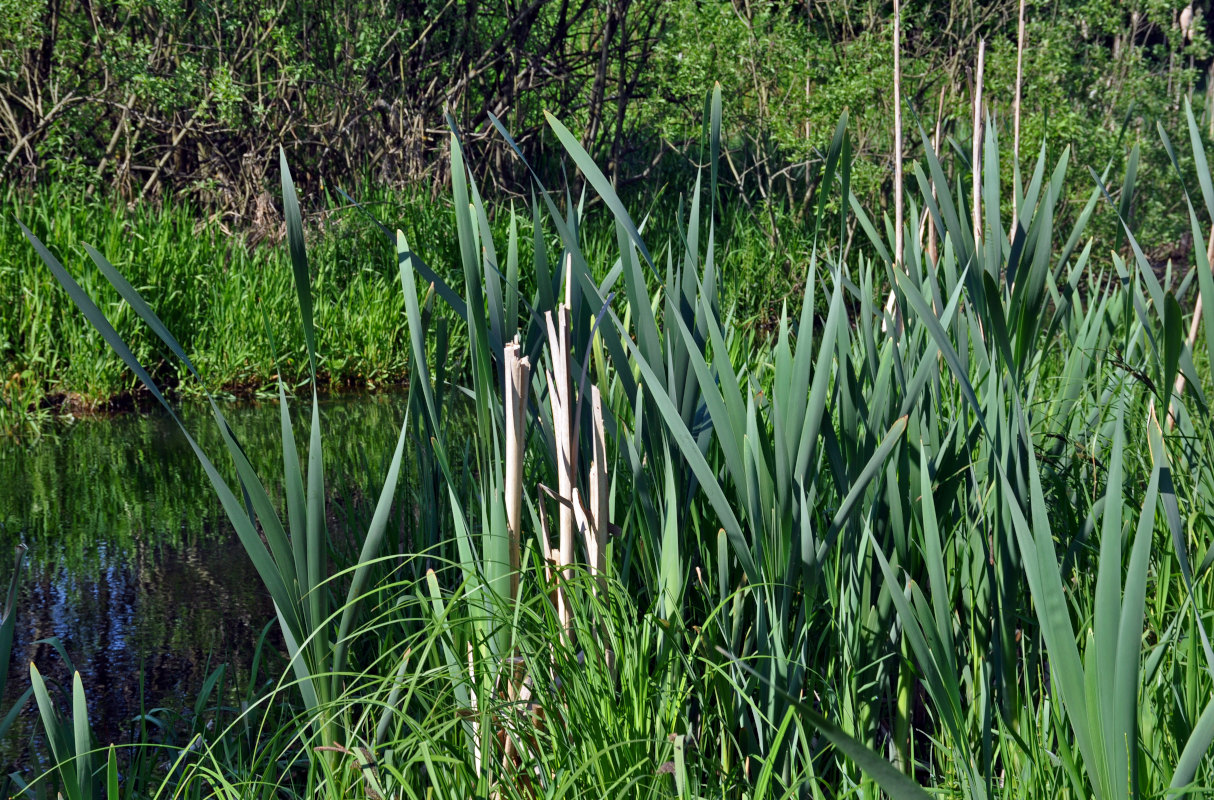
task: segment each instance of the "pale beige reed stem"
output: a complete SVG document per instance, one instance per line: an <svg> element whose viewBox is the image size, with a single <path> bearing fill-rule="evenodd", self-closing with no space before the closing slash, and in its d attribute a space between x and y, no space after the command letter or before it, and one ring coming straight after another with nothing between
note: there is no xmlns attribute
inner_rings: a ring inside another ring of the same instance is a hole
<svg viewBox="0 0 1214 800"><path fill-rule="evenodd" d="M927 250L929 261L932 265L938 265L937 231L926 208L921 224L920 241L922 241L922 229L926 226L927 238ZM942 135L942 123L943 109L947 87L941 87L932 142L933 153L938 156L940 149L940 142ZM932 188L932 200L937 201L937 189L933 181Z"/></svg>
<svg viewBox="0 0 1214 800"><path fill-rule="evenodd" d="M901 268L903 264L904 234L903 164L902 152L903 146L902 114L901 109L900 20L900 0L894 0L894 98L895 160L895 268Z"/></svg>
<svg viewBox="0 0 1214 800"><path fill-rule="evenodd" d="M506 439L505 444L505 496L507 523L510 540L510 600L515 603L518 597L520 564L522 479L526 429L526 412L530 387L531 367L529 358L520 356L521 346L517 337L504 348L505 404ZM525 677L520 658L512 655L508 682L509 700L524 707L530 702L530 690L524 683ZM514 734L504 729L500 733L504 739L503 770L510 769L517 756L517 749Z"/></svg>
<svg viewBox="0 0 1214 800"><path fill-rule="evenodd" d="M1020 0L1019 11L1017 50L1017 67L1014 102L1013 107L1013 159L1018 174L1019 164L1021 116L1022 83L1023 77L1023 55L1025 47L1025 0ZM1017 184L1014 188L1012 202L1012 235L1013 239L1018 226L1017 205L1017 197L1020 192L1020 188Z"/></svg>
<svg viewBox="0 0 1214 800"><path fill-rule="evenodd" d="M583 504L579 490L575 489L573 495L573 507L578 528L583 532L590 572L595 582L595 592L600 596L606 596L606 546L609 525L608 514L608 494L609 490L606 445L602 397L598 387L592 385L589 389L592 422L591 433L592 457L588 470L588 504ZM607 637L601 635L607 667L614 675L615 659Z"/></svg>
<svg viewBox="0 0 1214 800"><path fill-rule="evenodd" d="M506 442L505 447L505 494L507 523L510 539L510 600L517 600L520 562L522 478L525 438L526 409L529 395L531 366L529 358L519 356L521 346L517 338L504 348Z"/></svg>
<svg viewBox="0 0 1214 800"><path fill-rule="evenodd" d="M901 36L900 13L900 0L894 0L894 40L893 44L894 64L894 138L895 174L894 186L895 196L895 238L893 259L895 269L900 270L903 266L904 234L903 168L902 157L903 142L901 106L901 71L900 50ZM900 309L897 305L895 293L892 286L885 305L885 317L894 316L896 337L900 339L904 326ZM886 324L883 320L882 331L886 330Z"/></svg>
<svg viewBox="0 0 1214 800"><path fill-rule="evenodd" d="M554 313L549 311L546 318L553 369L548 374L556 451L559 507L558 512L559 549L556 567L558 571L557 600L558 618L567 632L572 625L564 585L571 577L570 565L573 561L573 533L574 527L573 490L576 485L576 450L572 441L572 389L570 379L569 343L570 329L570 314L568 306L563 306Z"/></svg>
<svg viewBox="0 0 1214 800"><path fill-rule="evenodd" d="M981 217L981 176L980 161L982 153L982 130L983 126L982 113L985 40L980 40L978 52L973 105L972 177L972 214L973 238L975 250L980 247L982 226Z"/></svg>
<svg viewBox="0 0 1214 800"><path fill-rule="evenodd" d="M1203 297L1199 292L1192 318L1187 338L1187 343L1190 353L1195 344L1203 311ZM1214 223L1212 225L1207 248L1207 263L1214 263ZM1179 373L1175 382L1175 394L1178 396L1182 394L1186 384L1184 373ZM1167 421L1168 430L1171 430L1174 424L1174 417L1169 404L1169 411Z"/></svg>

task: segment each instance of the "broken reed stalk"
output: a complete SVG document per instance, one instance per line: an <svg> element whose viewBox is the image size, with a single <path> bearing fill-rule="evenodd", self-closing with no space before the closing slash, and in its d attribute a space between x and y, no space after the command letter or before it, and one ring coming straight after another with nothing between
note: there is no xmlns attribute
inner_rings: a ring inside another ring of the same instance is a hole
<svg viewBox="0 0 1214 800"><path fill-rule="evenodd" d="M607 458L602 396L598 387L593 385L589 388L592 421L591 434L592 456L588 471L588 504L583 504L578 490L574 489L573 506L578 527L583 532L590 572L595 584L594 591L601 596L605 596L606 584L606 544L609 526L607 500L609 488L608 481ZM606 636L599 635L604 648L604 657L609 671L614 674L614 656Z"/></svg>
<svg viewBox="0 0 1214 800"><path fill-rule="evenodd" d="M606 458L601 395L597 386L591 386L589 390L591 397L592 429L591 433L593 454L588 470L588 498L584 497L576 486L572 492L572 509L578 530L583 534L590 572L599 588L603 588L605 564L605 538L607 475L605 467Z"/></svg>
<svg viewBox="0 0 1214 800"><path fill-rule="evenodd" d="M981 240L981 174L980 163L982 144L982 104L985 42L984 38L979 43L973 102L973 130L972 153L972 219L974 247L977 249Z"/></svg>
<svg viewBox="0 0 1214 800"><path fill-rule="evenodd" d="M1202 315L1204 298L1199 291L1192 318L1187 338L1187 345L1190 352L1195 344ZM1214 263L1214 224L1212 224L1207 249L1207 263ZM1176 396L1182 395L1186 384L1183 372L1179 372L1174 385ZM1175 421L1172 402L1170 403L1167 418L1167 429L1171 430Z"/></svg>
<svg viewBox="0 0 1214 800"><path fill-rule="evenodd" d="M569 568L573 560L573 537L574 519L572 498L576 480L576 449L572 440L572 397L570 375L569 342L571 323L569 305L562 305L557 311L545 314L553 369L547 373L555 443L559 501L558 518L559 543L556 566L558 575L556 593L558 617L567 633L572 625L564 585L571 577Z"/></svg>
<svg viewBox="0 0 1214 800"><path fill-rule="evenodd" d="M467 645L470 711L469 717L473 734L473 758L474 774L480 776L482 763L481 734L478 707L477 684L474 663L474 654L473 645L471 641Z"/></svg>
<svg viewBox="0 0 1214 800"><path fill-rule="evenodd" d="M894 0L894 31L893 35L894 73L894 137L895 177L894 183L895 199L895 222L894 269L901 269L903 264L904 236L904 213L902 148L903 144L901 106L900 19L900 0ZM900 309L897 305L895 293L892 285L885 306L886 316L894 315L896 337L900 337L904 327ZM886 324L883 320L882 331L886 330Z"/></svg>
<svg viewBox="0 0 1214 800"><path fill-rule="evenodd" d="M1012 230L1011 237L1015 237L1015 231L1018 226L1018 200L1021 190L1019 183L1019 161L1021 109L1023 70L1023 56L1025 44L1025 0L1020 0L1019 10L1017 50L1017 67L1014 99L1013 104L1013 159L1016 181L1012 195Z"/></svg>
<svg viewBox="0 0 1214 800"><path fill-rule="evenodd" d="M587 532L587 547L591 572L600 588L604 588L607 529L608 524L607 511L608 480L606 442L602 396L598 386L591 386L592 444L592 458L589 477L589 526Z"/></svg>
<svg viewBox="0 0 1214 800"><path fill-rule="evenodd" d="M925 210L923 225L927 227L927 251L930 264L938 264L937 232L929 213ZM946 88L942 85L938 102L935 127L932 142L933 153L939 156L940 142L942 135L942 119ZM933 202L937 201L937 190L933 182L932 189L932 196Z"/></svg>
<svg viewBox="0 0 1214 800"><path fill-rule="evenodd" d="M901 268L903 261L904 235L903 163L902 156L903 139L901 107L900 25L900 0L894 0L894 86L895 184L895 268Z"/></svg>
<svg viewBox="0 0 1214 800"><path fill-rule="evenodd" d="M517 335L514 340L504 348L505 450L505 498L510 560L509 598L512 603L517 601L519 584L521 527L522 472L525 450L526 414L530 385L530 359L519 355L521 346ZM510 676L508 683L509 701L525 703L529 698L520 660L512 653ZM504 736L503 755L503 770L512 764L517 756L514 738L505 729L499 733Z"/></svg>
<svg viewBox="0 0 1214 800"><path fill-rule="evenodd" d="M530 384L530 358L519 356L521 347L517 337L504 348L506 442L505 447L505 491L507 526L509 534L510 572L509 590L511 602L517 600L520 563L522 478L525 437L526 413Z"/></svg>

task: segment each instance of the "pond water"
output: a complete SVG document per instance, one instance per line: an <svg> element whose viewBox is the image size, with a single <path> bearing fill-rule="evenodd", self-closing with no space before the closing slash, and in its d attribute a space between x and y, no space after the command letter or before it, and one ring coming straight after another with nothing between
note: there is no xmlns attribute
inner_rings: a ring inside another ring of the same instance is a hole
<svg viewBox="0 0 1214 800"><path fill-rule="evenodd" d="M83 420L53 431L33 445L0 442L0 580L6 589L17 544L29 546L20 586L14 652L1 710L28 687L31 660L47 678L66 686L71 672L53 646L37 642L56 636L83 678L93 727L101 742L123 741L142 708L187 708L208 672L226 662L242 688L256 643L274 611L186 438L165 413L149 413ZM403 395L380 395L322 400L326 477L332 484L334 506L377 494L406 409ZM273 496L281 485L281 441L277 403L223 406L223 412ZM188 428L221 469L228 463L216 426L203 405L189 405L180 410ZM40 728L32 700L0 751L0 762L23 763L30 734ZM302 455L307 447L304 426L296 434ZM309 404L293 404L297 424Z"/></svg>

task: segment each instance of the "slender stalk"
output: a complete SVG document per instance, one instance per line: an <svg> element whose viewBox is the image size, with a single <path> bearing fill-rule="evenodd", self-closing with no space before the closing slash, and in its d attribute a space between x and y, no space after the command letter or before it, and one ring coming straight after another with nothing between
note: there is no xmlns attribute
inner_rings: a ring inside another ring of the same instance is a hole
<svg viewBox="0 0 1214 800"><path fill-rule="evenodd" d="M942 87L939 95L935 127L932 142L933 151L938 157L942 132L942 121L944 101L947 87ZM927 251L931 265L938 264L937 230L932 222L929 214L925 219L927 230ZM933 202L937 200L937 190L933 182L932 191Z"/></svg>
<svg viewBox="0 0 1214 800"><path fill-rule="evenodd" d="M1186 341L1190 353L1195 345L1203 310L1203 297L1199 291ZM1214 223L1212 225L1207 248L1207 259L1208 263L1214 263ZM1175 382L1175 392L1176 396L1182 395L1186 384L1184 373L1179 372ZM1175 420L1170 403L1167 421L1168 430L1172 430Z"/></svg>
<svg viewBox="0 0 1214 800"><path fill-rule="evenodd" d="M520 562L522 475L525 440L526 410L530 381L530 362L528 357L519 357L520 345L517 338L504 348L506 387L505 419L506 423L505 466L505 484L507 525L510 537L510 600L517 600Z"/></svg>
<svg viewBox="0 0 1214 800"><path fill-rule="evenodd" d="M894 255L895 267L901 269L903 262L904 236L903 163L902 155L903 143L901 104L900 23L900 0L894 0L894 125L895 147L895 251Z"/></svg>
<svg viewBox="0 0 1214 800"><path fill-rule="evenodd" d="M903 269L904 229L903 166L902 159L903 141L901 112L900 11L900 0L894 0L894 40L893 44L894 64L894 141L895 175L894 185L895 195L895 223L894 264L896 270ZM897 305L895 292L891 286L885 306L886 315L894 314L896 336L900 336L904 327L900 309ZM885 332L885 322L881 328Z"/></svg>
<svg viewBox="0 0 1214 800"><path fill-rule="evenodd" d="M558 484L559 549L555 551L558 555L556 566L559 574L557 592L558 617L567 631L571 623L570 614L563 584L571 578L569 567L573 560L573 538L574 520L573 489L576 484L575 449L572 440L572 403L569 367L569 343L570 313L568 305L563 305L556 313L548 312L546 318L553 369L548 374L553 421L553 430L556 446L556 461Z"/></svg>
<svg viewBox="0 0 1214 800"><path fill-rule="evenodd" d="M595 576L601 585L604 581L608 483L606 443L601 392L597 386L591 386L592 448L593 455L589 468L589 495L587 541L587 550L591 574Z"/></svg>
<svg viewBox="0 0 1214 800"><path fill-rule="evenodd" d="M591 432L593 453L588 475L589 491L588 523L586 527L586 543L591 575L595 578L597 594L605 598L607 590L606 574L606 543L608 535L608 477L606 439L601 392L597 386L590 386L592 425ZM614 654L611 649L607 637L602 637L606 662L609 670L614 674Z"/></svg>
<svg viewBox="0 0 1214 800"><path fill-rule="evenodd" d="M982 104L985 45L984 39L979 42L973 101L972 179L972 219L974 247L977 249L981 240L981 170L980 165L982 133Z"/></svg>
<svg viewBox="0 0 1214 800"><path fill-rule="evenodd" d="M1020 193L1018 182L1021 117L1021 107L1023 72L1023 56L1025 44L1025 0L1020 0L1019 10L1017 50L1017 69L1013 110L1013 162L1017 177L1017 184L1014 188L1012 195L1012 234L1014 238L1016 226L1018 201Z"/></svg>

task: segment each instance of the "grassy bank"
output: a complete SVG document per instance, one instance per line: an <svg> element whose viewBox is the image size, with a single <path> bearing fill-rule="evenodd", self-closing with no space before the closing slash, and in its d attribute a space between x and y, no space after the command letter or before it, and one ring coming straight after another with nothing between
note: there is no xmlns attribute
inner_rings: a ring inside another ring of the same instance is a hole
<svg viewBox="0 0 1214 800"><path fill-rule="evenodd" d="M872 251L819 247L773 337L763 339L728 315L711 167L686 193L667 242L642 231L573 135L552 119L553 134L608 211L613 238L587 246L585 221L538 187L533 245L523 257L523 226L487 209L452 137L453 223L432 239L400 233L388 265L401 280L409 408L371 504L335 522L325 511L324 438L316 403L325 302L283 157L290 263L277 268L298 292L304 402L295 411L282 393L281 484L267 488L234 437L197 456L233 462L237 484L208 475L275 608L285 651L276 683L251 687L239 709L203 694L184 734L110 749L89 730L85 685L44 688L30 669L52 769L37 786L72 797L814 797L952 798L1127 798L1177 796L1214 783L1214 654L1209 635L1214 598L1214 433L1207 423L1214 308L1187 339L1193 292L1214 298L1214 280L1201 245L1194 274L1157 273L1132 240L1129 259L1094 251L1083 213L1064 223L1056 205L1068 180L1068 157L1026 165L1024 184L1002 186L993 128L972 199L967 163L957 155L912 164L907 220L928 207L936 247L909 224L904 242L855 203L820 204L815 227L856 225ZM65 271L46 250L40 255L101 331L107 324L70 275L106 276L182 364L183 347L103 260ZM1188 145L1203 180L1190 189L1190 228L1200 241L1214 218L1214 189L1195 123ZM820 177L825 186L847 187L850 165L841 124ZM457 244L450 281L430 289L429 248ZM308 416L312 396L307 446L293 435L292 413ZM346 555L328 545L351 536L362 545ZM1001 210L1013 192L1021 210L1014 220ZM966 219L976 200L984 225ZM1108 199L1089 183L1093 206Z"/></svg>
<svg viewBox="0 0 1214 800"><path fill-rule="evenodd" d="M230 236L218 222L201 221L188 205L116 207L105 201L80 202L52 185L32 194L8 193L3 200L4 221L0 226L0 292L10 307L0 318L0 362L4 374L0 428L21 427L56 409L76 413L129 405L139 386L97 334L81 327L67 314L69 300L24 244L14 216L46 237L74 243L62 255L75 269L87 261L82 242L115 255L115 264L156 306L208 377L195 391L238 393L260 390L280 374L292 386L303 378L301 352L293 346L294 290L286 276L280 247L250 245L248 235ZM318 295L329 312L318 320L331 347L319 377L328 384L365 386L398 381L404 376L402 304L389 275L375 264L382 263L386 247L369 224L350 214L332 214L312 220L308 233L317 251L328 256L313 277ZM135 313L101 282L85 282L138 355L164 384L179 385L181 376L158 342L141 330ZM423 206L397 198L393 211L405 219ZM281 224L270 223L259 234L281 238ZM270 341L284 345L277 353Z"/></svg>
<svg viewBox="0 0 1214 800"><path fill-rule="evenodd" d="M251 230L231 231L218 219L201 219L189 204L172 202L131 206L104 198L83 201L65 186L52 184L31 193L9 190L0 201L0 295L9 305L0 322L0 434L33 434L50 418L132 408L152 400L96 333L76 324L68 297L46 272L19 232L18 218L41 238L70 244L58 254L74 271L89 262L83 243L113 255L113 263L152 304L205 376L200 383L184 381L179 367L120 297L102 281L84 278L84 286L105 310L139 359L162 384L187 394L246 395L272 393L277 375L293 388L306 379L306 352L294 335L295 295L285 263L281 210L269 208L265 223ZM404 309L391 264L393 248L373 219L335 193L310 199L320 209L304 218L305 237L315 257L312 278L321 353L317 378L330 391L373 390L401 384L407 373ZM741 206L721 220L738 245L724 257L724 265L736 278L726 296L742 317L771 329L786 292L797 281L810 252L805 230L789 225L780 233L771 258L774 217L757 219ZM445 232L453 219L450 201L379 190L351 190L369 213L416 240L436 243L426 258L436 272L450 282L458 273L458 246ZM607 271L614 234L600 212L583 235L589 261L601 276ZM676 235L669 225L679 198L672 192L657 191L641 205L660 219L658 236L668 240ZM520 258L530 260L533 246L532 221L528 215L516 218ZM489 220L496 238L508 237L509 208L505 206ZM535 291L532 279L524 275L524 291ZM457 331L455 347L467 347Z"/></svg>

